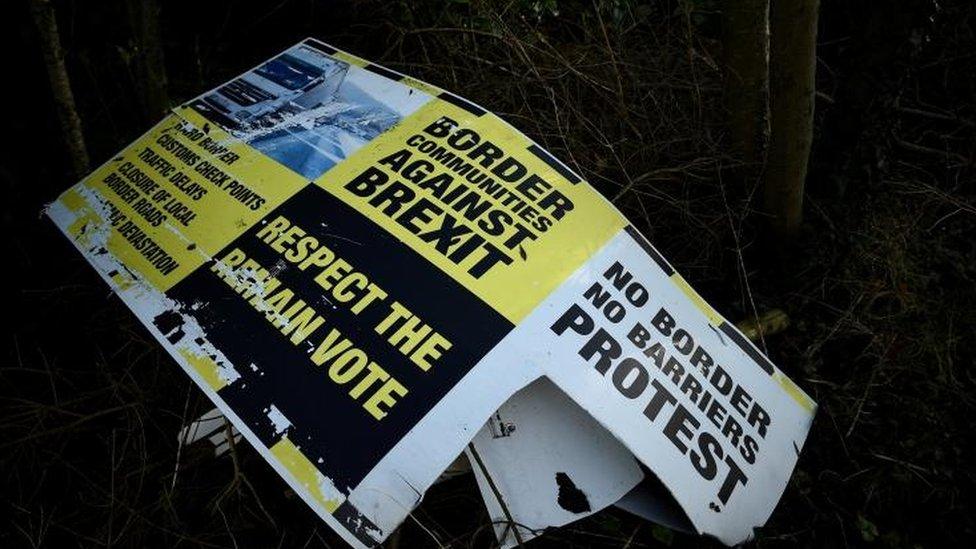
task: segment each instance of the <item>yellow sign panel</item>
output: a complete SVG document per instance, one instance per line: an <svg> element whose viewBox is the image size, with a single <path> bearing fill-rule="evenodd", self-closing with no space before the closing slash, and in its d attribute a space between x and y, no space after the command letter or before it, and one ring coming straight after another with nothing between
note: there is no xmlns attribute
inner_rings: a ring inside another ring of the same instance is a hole
<svg viewBox="0 0 976 549"><path fill-rule="evenodd" d="M172 114L92 173L78 186L62 196L58 202L77 217L69 229L78 241L94 245L96 238L110 254L156 289L165 292L308 183L304 178L254 150L207 121L192 109L182 109L178 115Z"/></svg>
<svg viewBox="0 0 976 549"><path fill-rule="evenodd" d="M316 180L317 184L365 215L447 273L513 323L517 323L627 223L623 216L585 183L573 183L535 151L531 141L491 114L476 115L440 98L429 103Z"/></svg>

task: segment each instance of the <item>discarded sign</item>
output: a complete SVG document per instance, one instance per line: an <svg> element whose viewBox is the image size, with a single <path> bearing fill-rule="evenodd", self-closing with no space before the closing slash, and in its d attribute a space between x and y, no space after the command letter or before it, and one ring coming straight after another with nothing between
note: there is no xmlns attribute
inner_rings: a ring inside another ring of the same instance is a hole
<svg viewBox="0 0 976 549"><path fill-rule="evenodd" d="M455 95L373 64L314 40L306 40L254 69L182 106L51 204L47 213L237 429L325 521L354 546L373 547L385 539L420 501L424 492L470 443L487 457L479 477L497 476L513 499L522 498L500 465L514 461L508 450L542 458L553 453L518 436L521 426L546 429L546 421L527 416L508 425L488 418L533 409L533 396L502 406L519 391L546 377L544 407L561 400L579 407L562 415L547 408L553 428L574 421L586 434L561 443L558 455L539 470L566 465L547 478L563 516L541 510L535 524L558 524L616 501L653 515L673 497L694 529L731 544L744 540L767 519L787 482L814 415L815 403L698 296L626 219L573 171L490 112ZM605 478L587 472L578 460L597 439L608 449ZM641 490L649 474L659 480L664 489ZM484 429L515 436L491 438Z"/></svg>

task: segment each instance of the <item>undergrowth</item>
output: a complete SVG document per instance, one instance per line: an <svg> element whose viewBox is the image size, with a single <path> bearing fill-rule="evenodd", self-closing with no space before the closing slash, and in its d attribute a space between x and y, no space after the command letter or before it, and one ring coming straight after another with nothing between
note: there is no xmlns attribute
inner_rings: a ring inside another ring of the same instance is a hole
<svg viewBox="0 0 976 549"><path fill-rule="evenodd" d="M820 408L793 478L777 510L754 544L921 546L960 543L974 536L971 418L974 412L973 352L976 348L976 193L974 186L976 83L973 67L975 9L964 2L905 2L883 9L866 2L823 1L815 148L802 233L793 249L776 254L763 244L756 181L742 180L722 141L720 3L701 0L678 2L522 0L513 2L356 2L327 8L310 1L235 9L219 3L190 12L188 1L164 4L164 35L173 96L188 99L308 34L465 96L491 109L568 163L625 213L722 314L736 322L779 307L792 319L789 329L760 342L776 363L818 401ZM15 280L14 317L0 371L0 545L11 547L113 546L336 547L342 544L244 443L229 457L214 459L206 446L180 447L179 426L210 409L204 398L37 211L68 185L62 164L28 162L31 151L24 145L4 157L2 179L10 201L3 217ZM111 9L64 4L68 61L89 139L100 162L145 129L125 72L125 39L88 30L112 18ZM435 486L396 538L400 547L488 547L494 542L488 519L470 477ZM698 546L706 541L651 525L610 509L532 542L539 547L629 547ZM58 145L51 114L12 114L11 127L53 151ZM44 80L27 56L20 62L39 88ZM29 33L20 32L21 48L33 46Z"/></svg>

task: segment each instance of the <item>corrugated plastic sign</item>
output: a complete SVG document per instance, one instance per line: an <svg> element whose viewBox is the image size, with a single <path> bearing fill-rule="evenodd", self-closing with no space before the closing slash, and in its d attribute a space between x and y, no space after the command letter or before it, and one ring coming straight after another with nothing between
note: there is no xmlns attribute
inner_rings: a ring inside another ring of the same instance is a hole
<svg viewBox="0 0 976 549"><path fill-rule="evenodd" d="M451 93L360 59L315 40L305 40L252 70L180 107L50 205L47 213L170 354L296 492L353 546L372 547L382 542L420 501L424 492L482 429L490 429L509 397L545 377L550 404L564 399L580 409L571 416L588 425L562 455L603 440L612 445L605 479L582 473L597 478L590 510L610 504L652 471L679 505L694 528L729 543L739 542L767 519L787 482L814 415L815 403L701 298L629 222L576 173L495 115ZM490 472L515 458L505 452L545 453L516 435L476 440ZM537 433L561 422L550 409L551 422L535 421ZM574 511L564 517L540 516L541 523L565 523ZM565 478L550 481L555 502ZM530 433L533 414L520 421ZM552 431L536 441L560 438Z"/></svg>

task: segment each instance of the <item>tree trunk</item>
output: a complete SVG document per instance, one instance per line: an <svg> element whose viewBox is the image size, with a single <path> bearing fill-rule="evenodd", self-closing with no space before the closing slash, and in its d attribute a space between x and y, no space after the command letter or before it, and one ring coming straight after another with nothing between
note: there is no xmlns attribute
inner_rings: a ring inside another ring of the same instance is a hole
<svg viewBox="0 0 976 549"><path fill-rule="evenodd" d="M68 75L66 69L58 31L55 11L49 0L31 0L31 10L41 46L56 110L61 126L61 131L75 178L80 178L88 174L89 168L89 159L80 118L77 111Z"/></svg>
<svg viewBox="0 0 976 549"><path fill-rule="evenodd" d="M748 172L756 173L764 162L769 135L769 0L735 0L724 3L723 12L723 53L726 72L724 92L730 148L746 166Z"/></svg>
<svg viewBox="0 0 976 549"><path fill-rule="evenodd" d="M135 73L138 79L136 86L139 91L143 110L148 122L153 124L169 111L168 84L163 52L160 21L161 5L159 0L128 0L126 2L135 49Z"/></svg>
<svg viewBox="0 0 976 549"><path fill-rule="evenodd" d="M772 0L770 12L771 41L770 72L770 97L771 133L764 198L764 209L770 216L772 235L783 243L787 242L797 233L802 217L803 194L812 139L815 92L816 44L819 0Z"/></svg>

